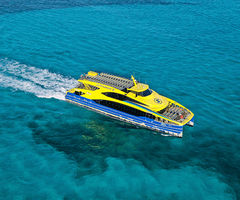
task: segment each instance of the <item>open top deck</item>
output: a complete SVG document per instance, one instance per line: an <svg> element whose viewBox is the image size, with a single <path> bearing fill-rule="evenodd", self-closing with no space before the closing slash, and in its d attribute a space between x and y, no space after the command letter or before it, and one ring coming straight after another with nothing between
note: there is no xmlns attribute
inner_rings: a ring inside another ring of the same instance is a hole
<svg viewBox="0 0 240 200"><path fill-rule="evenodd" d="M133 87L134 85L134 84L133 80L117 76L105 73L95 73L91 72L87 74L81 76L80 80L86 80L102 84L110 86L116 88L120 90L122 90Z"/></svg>

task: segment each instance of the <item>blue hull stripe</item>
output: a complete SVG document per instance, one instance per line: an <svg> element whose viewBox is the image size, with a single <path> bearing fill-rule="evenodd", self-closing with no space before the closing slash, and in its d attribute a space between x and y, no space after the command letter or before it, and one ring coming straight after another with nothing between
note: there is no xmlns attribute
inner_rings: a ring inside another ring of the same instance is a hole
<svg viewBox="0 0 240 200"><path fill-rule="evenodd" d="M134 122L142 124L143 123L153 129L157 129L164 132L165 131L169 131L177 134L181 134L183 129L183 126L179 126L175 125L160 123L162 122L157 122L148 118L144 117L138 117L131 115L127 113L122 112L115 109L110 108L99 104L90 99L85 98L71 93L68 93L65 98L72 101L97 110L110 114L114 115L114 116L122 118L129 121L130 122Z"/></svg>

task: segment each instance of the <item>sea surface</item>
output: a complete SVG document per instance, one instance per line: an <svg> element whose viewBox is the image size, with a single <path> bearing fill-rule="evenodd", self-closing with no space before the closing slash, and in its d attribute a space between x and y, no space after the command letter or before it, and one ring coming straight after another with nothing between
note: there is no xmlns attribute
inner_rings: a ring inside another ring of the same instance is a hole
<svg viewBox="0 0 240 200"><path fill-rule="evenodd" d="M0 182L0 199L7 200L92 200L162 200L240 200L240 0L132 0L128 1L120 0L0 0ZM191 110L195 115L195 127L184 127L184 138L165 137L148 130L139 128L116 121L64 101L65 91L74 86L81 74L90 70L101 71L128 77L132 74L140 81L148 83L150 87L161 94L177 101Z"/></svg>

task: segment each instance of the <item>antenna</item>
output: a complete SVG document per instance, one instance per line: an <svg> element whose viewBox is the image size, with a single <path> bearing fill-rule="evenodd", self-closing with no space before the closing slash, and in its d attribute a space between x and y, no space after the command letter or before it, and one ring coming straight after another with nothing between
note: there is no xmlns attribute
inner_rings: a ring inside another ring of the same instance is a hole
<svg viewBox="0 0 240 200"><path fill-rule="evenodd" d="M131 79L132 79L135 86L136 86L136 81L134 77L132 76L134 75L131 75Z"/></svg>

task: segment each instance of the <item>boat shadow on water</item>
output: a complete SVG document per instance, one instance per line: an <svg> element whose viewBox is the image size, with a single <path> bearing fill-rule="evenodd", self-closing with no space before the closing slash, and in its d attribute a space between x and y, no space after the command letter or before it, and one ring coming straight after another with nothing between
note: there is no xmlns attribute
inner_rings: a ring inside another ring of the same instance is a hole
<svg viewBox="0 0 240 200"><path fill-rule="evenodd" d="M57 151L65 154L68 159L76 163L78 167L77 177L81 177L88 174L98 174L103 172L108 168L106 160L109 156L122 159L132 159L136 160L149 170L153 170L161 168L166 169L178 169L190 164L211 171L216 171L220 174L223 181L229 184L236 184L231 182L232 178L231 173L238 177L238 170L233 170L231 165L236 162L229 157L228 162L217 158L212 152L221 155L226 153L220 147L222 143L215 140L213 135L211 141L206 134L208 131L215 132L211 129L192 130L188 132L189 136L180 140L174 137L163 137L152 134L152 131L140 128L136 128L133 126L119 122L99 114L92 113L94 120L88 120L84 123L76 122L68 122L61 119L56 124L56 121L49 122L44 125L40 125L37 118L33 121L29 122L28 126L32 131L34 141L39 145L49 145ZM201 142L197 139L200 137L202 138ZM227 141L223 138L222 140Z"/></svg>
<svg viewBox="0 0 240 200"><path fill-rule="evenodd" d="M91 113L93 120L87 120L83 122L80 121L70 122L60 118L57 123L53 120L44 124L39 123L38 116L34 120L29 122L28 126L32 131L32 135L34 140L37 145L49 145L57 151L65 154L67 158L75 162L79 167L79 176L87 174L103 172L106 168L106 164L105 159L108 157L129 158L133 158L139 161L148 167L154 166L154 160L151 161L155 154L149 155L147 159L146 158L149 153L149 149L155 148L157 151L159 142L166 147L171 143L164 137L158 136L154 136L151 131L141 128L136 128L135 126L127 124L112 119L96 113ZM155 142L152 141L152 137L155 137Z"/></svg>

